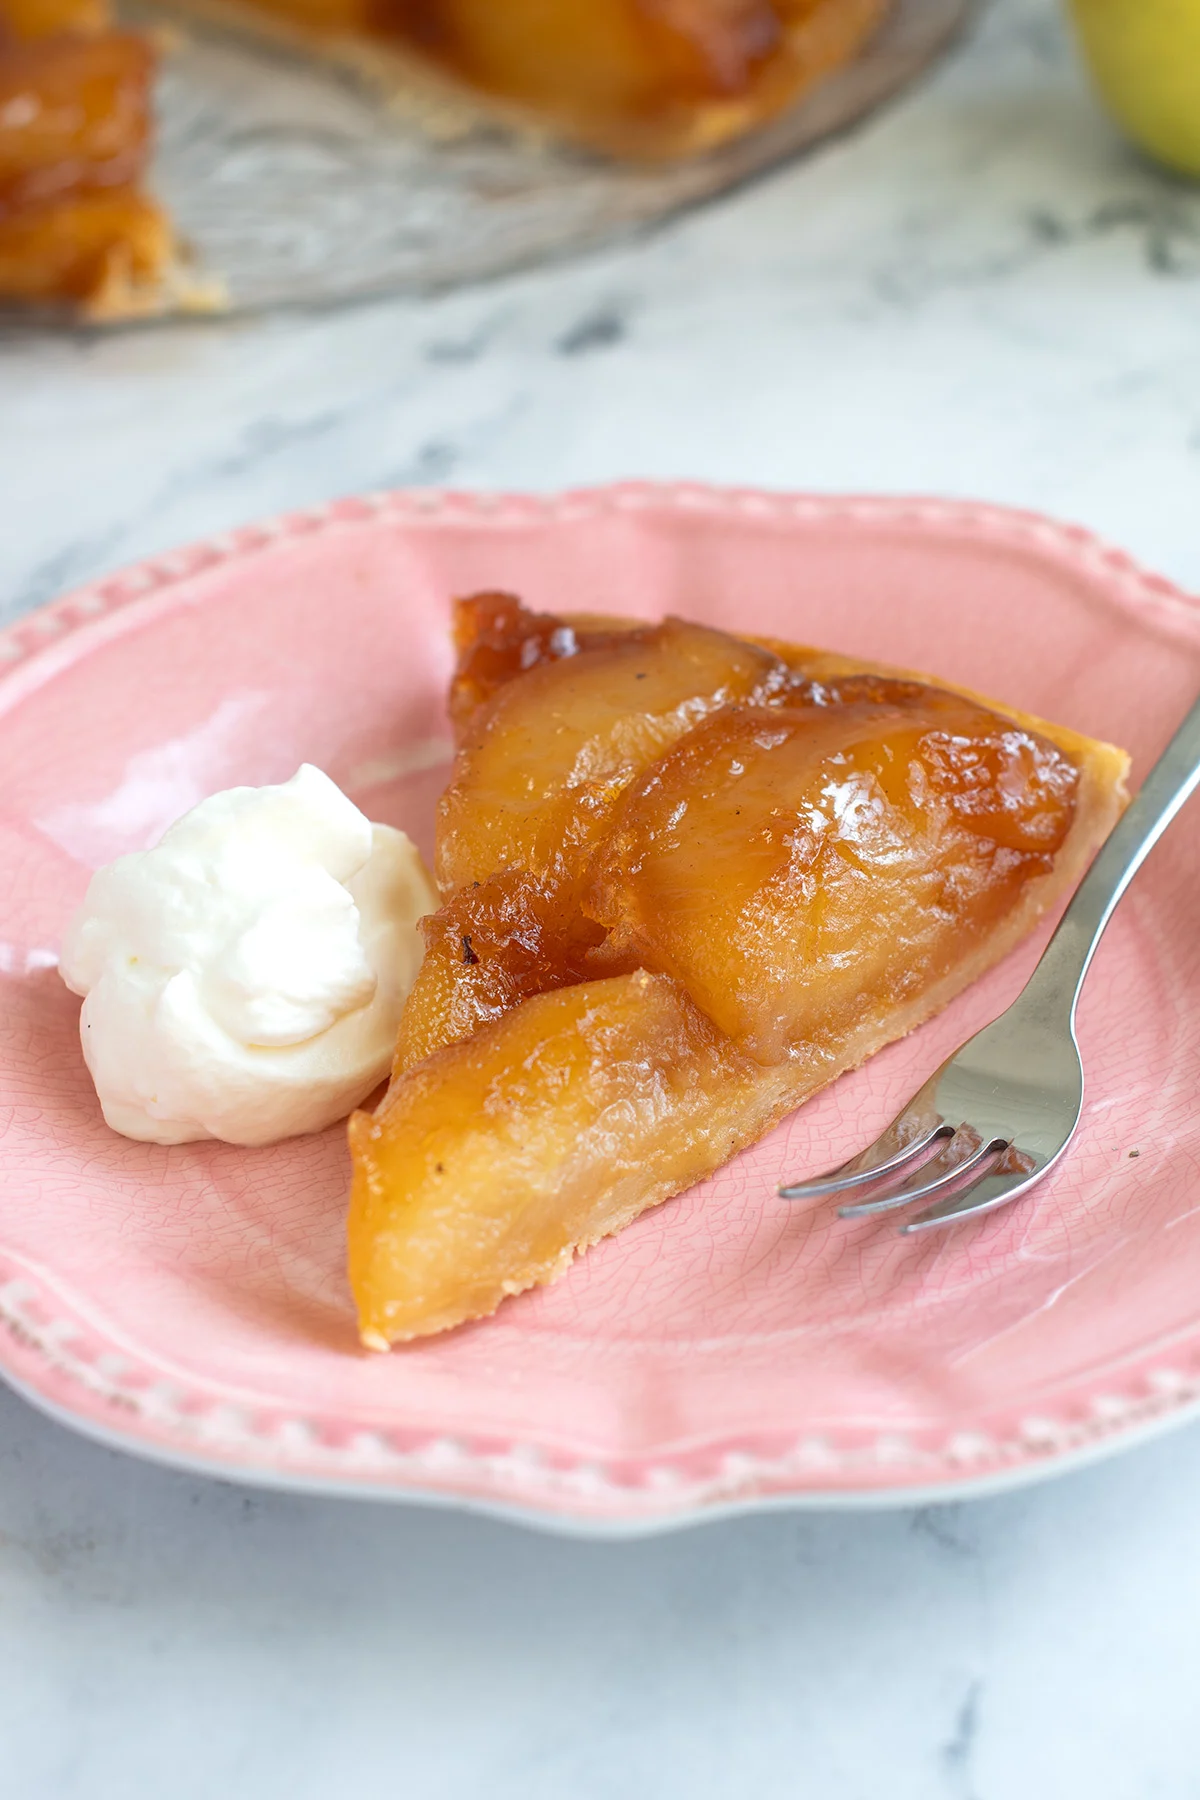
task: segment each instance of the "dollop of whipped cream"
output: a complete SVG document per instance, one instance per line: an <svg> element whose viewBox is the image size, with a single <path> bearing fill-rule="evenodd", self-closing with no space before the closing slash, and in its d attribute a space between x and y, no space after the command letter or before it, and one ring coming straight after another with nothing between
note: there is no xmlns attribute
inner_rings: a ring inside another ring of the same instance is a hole
<svg viewBox="0 0 1200 1800"><path fill-rule="evenodd" d="M400 830L371 823L324 772L306 763L288 783L234 788L208 798L170 827L155 848L121 857L96 873L66 935L59 966L67 986L84 997L80 1026L83 1049L108 1125L130 1138L167 1144L212 1138L250 1147L321 1129L351 1111L388 1071L402 1007L424 951L416 920L438 906L434 890L413 842Z"/></svg>

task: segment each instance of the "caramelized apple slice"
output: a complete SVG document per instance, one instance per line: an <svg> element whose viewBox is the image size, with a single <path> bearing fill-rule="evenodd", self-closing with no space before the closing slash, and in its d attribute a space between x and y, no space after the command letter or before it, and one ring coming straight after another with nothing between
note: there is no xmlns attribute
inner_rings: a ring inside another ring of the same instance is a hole
<svg viewBox="0 0 1200 1800"><path fill-rule="evenodd" d="M378 0L373 22L382 35L398 38L478 92L518 105L540 123L551 122L587 143L616 154L655 159L692 152L720 143L768 117L849 58L884 16L888 0L552 0ZM287 9L298 9L301 0L286 0ZM303 0L306 15L315 0Z"/></svg>
<svg viewBox="0 0 1200 1800"><path fill-rule="evenodd" d="M808 709L729 709L689 736L630 789L595 864L587 909L612 932L619 953L678 978L704 1012L757 1059L777 1062L802 1045L833 1050L862 1020L884 1019L917 995L934 992L1047 876L1074 820L1078 770L1056 746L953 695L911 686L903 703L856 702Z"/></svg>
<svg viewBox="0 0 1200 1800"><path fill-rule="evenodd" d="M641 1211L696 1181L757 1135L781 1106L790 1072L763 1071L728 1045L671 980L639 972L538 996L395 1081L375 1116L359 1112L349 1122L354 1171L349 1220L349 1270L365 1343L376 1349L493 1313L505 1296L554 1279L580 1250L631 1222Z"/></svg>
<svg viewBox="0 0 1200 1800"><path fill-rule="evenodd" d="M587 955L603 941L604 931L581 913L569 890L550 888L529 874L510 871L466 888L421 923L427 950L403 1011L392 1073L400 1075L435 1051L470 1034L533 995L581 981L593 973Z"/></svg>
<svg viewBox="0 0 1200 1800"><path fill-rule="evenodd" d="M628 621L592 619L585 615L567 617L528 610L517 597L503 592L483 592L455 602L453 636L458 661L449 694L449 713L460 739L479 707L501 687L537 666L579 654L583 649L602 648L630 635L637 625Z"/></svg>
<svg viewBox="0 0 1200 1800"><path fill-rule="evenodd" d="M564 659L542 664L500 688L476 712L439 808L436 874L446 896L504 869L522 870L554 884L573 879L589 849L601 838L614 805L628 783L703 718L736 701L765 701L787 686L787 670L773 653L711 629L669 619Z"/></svg>
<svg viewBox="0 0 1200 1800"><path fill-rule="evenodd" d="M102 36L62 36L9 46L0 57L0 217L82 192L127 185L140 170L148 150L153 53L148 43L134 34L113 32Z"/></svg>
<svg viewBox="0 0 1200 1800"><path fill-rule="evenodd" d="M642 0L560 0L550 7L542 0L433 0L389 0L389 17L475 85L545 107L575 106L589 113L647 114L685 100L725 94L747 87L757 66L777 48L781 36L779 10L772 0L689 0L683 5L645 5Z"/></svg>
<svg viewBox="0 0 1200 1800"><path fill-rule="evenodd" d="M110 9L106 0L2 0L0 7L0 39L6 36L19 42L29 42L65 34L82 35L98 35L111 27Z"/></svg>

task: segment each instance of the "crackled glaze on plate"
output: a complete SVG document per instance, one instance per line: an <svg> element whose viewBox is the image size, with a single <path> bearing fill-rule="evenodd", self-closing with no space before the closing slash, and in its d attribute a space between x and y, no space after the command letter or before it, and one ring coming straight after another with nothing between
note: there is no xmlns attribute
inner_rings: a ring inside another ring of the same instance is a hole
<svg viewBox="0 0 1200 1800"><path fill-rule="evenodd" d="M0 1370L58 1417L131 1448L243 1479L462 1501L609 1530L685 1521L727 1504L881 1502L1013 1482L1183 1414L1200 1399L1200 944L1191 904L1200 871L1200 814L1192 807L1149 861L1100 950L1079 1017L1089 1084L1083 1128L1070 1158L1026 1202L950 1234L900 1238L888 1220L838 1223L829 1207L790 1208L774 1199L776 1179L832 1164L865 1143L942 1057L1016 993L1045 938L1026 946L934 1022L816 1099L751 1153L590 1253L559 1284L509 1303L495 1319L380 1358L359 1351L342 1264L347 1159L339 1130L264 1150L130 1144L104 1128L77 1048L77 1007L53 967L63 925L98 863L151 841L184 807L231 782L282 780L305 758L327 769L372 816L407 827L426 847L449 748L443 709L449 595L483 585L516 587L534 605L689 617L922 668L1127 746L1143 772L1200 686L1200 607L1082 532L1028 515L961 504L625 486L550 500L414 493L343 502L143 564L27 618L0 640L0 1232Z"/></svg>

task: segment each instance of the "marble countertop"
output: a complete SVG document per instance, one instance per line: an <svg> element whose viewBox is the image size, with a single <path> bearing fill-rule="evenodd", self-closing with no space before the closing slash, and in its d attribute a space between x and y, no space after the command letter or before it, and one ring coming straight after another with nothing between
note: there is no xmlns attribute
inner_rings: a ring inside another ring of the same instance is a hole
<svg viewBox="0 0 1200 1800"><path fill-rule="evenodd" d="M986 1502L888 1514L769 1516L626 1545L576 1544L465 1516L252 1493L147 1467L81 1442L0 1390L0 1719L5 1791L33 1800L116 1800L166 1789L177 1800L387 1791L444 1800L808 1799L1191 1800L1200 1790L1200 1425L1039 1488ZM0 615L13 615L128 559L274 511L393 483L548 488L637 474L858 491L932 491L1029 505L1088 523L1181 583L1200 589L1200 193L1153 173L1123 148L1089 100L1051 0L996 0L979 29L921 89L817 155L636 245L435 301L99 336L0 336Z"/></svg>

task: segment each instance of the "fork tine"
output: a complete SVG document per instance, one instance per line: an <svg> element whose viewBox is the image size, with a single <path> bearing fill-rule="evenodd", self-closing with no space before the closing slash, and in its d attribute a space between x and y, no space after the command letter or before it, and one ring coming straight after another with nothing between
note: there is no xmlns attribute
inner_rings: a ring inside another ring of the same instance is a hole
<svg viewBox="0 0 1200 1800"><path fill-rule="evenodd" d="M1046 1165L1044 1159L1036 1159L1034 1168L1007 1173L984 1173L965 1189L930 1207L900 1227L903 1233L910 1234L971 1217L1000 1207L1014 1200L1044 1175Z"/></svg>
<svg viewBox="0 0 1200 1800"><path fill-rule="evenodd" d="M838 1208L839 1216L847 1219L864 1217L909 1205L950 1188L957 1189L967 1177L1007 1149L1007 1140L993 1138L981 1143L967 1156L961 1156L947 1165L946 1158L952 1154L958 1133L943 1151L893 1192L874 1199Z"/></svg>
<svg viewBox="0 0 1200 1800"><path fill-rule="evenodd" d="M883 1161L871 1166L862 1166L894 1129L894 1125L867 1149L848 1161L812 1179L782 1186L777 1191L783 1199L817 1198L847 1191L882 1180L906 1167L938 1140L951 1138L954 1130L939 1119L937 1124Z"/></svg>

